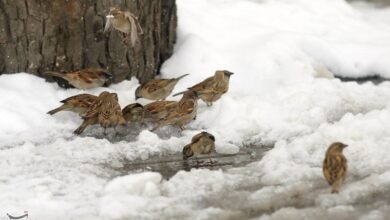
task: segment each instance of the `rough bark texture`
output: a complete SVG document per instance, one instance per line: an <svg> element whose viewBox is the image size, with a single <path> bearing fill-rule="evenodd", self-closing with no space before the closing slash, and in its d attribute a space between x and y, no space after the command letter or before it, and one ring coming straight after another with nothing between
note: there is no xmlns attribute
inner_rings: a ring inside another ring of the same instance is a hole
<svg viewBox="0 0 390 220"><path fill-rule="evenodd" d="M108 69L114 76L114 83L136 76L142 83L152 78L157 74L163 61L171 55L175 38L175 34L177 21L175 0L0 0L0 73L30 72L39 75L43 72L49 70L65 72L88 67L100 67ZM128 9L137 16L144 32L135 48L131 48L122 42L121 34L114 30L105 36L103 32L106 14L111 6L118 6L124 9Z"/></svg>

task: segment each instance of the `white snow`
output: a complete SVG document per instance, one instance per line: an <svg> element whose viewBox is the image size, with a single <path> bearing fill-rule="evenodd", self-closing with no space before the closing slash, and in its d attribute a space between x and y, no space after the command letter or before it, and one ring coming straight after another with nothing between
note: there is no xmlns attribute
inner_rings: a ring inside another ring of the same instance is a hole
<svg viewBox="0 0 390 220"><path fill-rule="evenodd" d="M69 96L85 92L74 89L65 90L40 78L24 73L0 76L0 114L2 118L0 122L0 219L7 212L17 215L28 209L30 219L270 219L388 219L390 215L390 150L390 83L386 82L376 85L368 83L343 82L333 76L354 77L379 75L390 79L390 11L359 4L353 7L341 0L193 0L177 0L179 24L174 55L162 66L162 77L172 77L187 73L191 74L180 81L175 90L180 91L213 74L216 69L226 69L235 73L231 78L230 91L211 107L200 104L197 119L180 135L172 129L164 129L157 134L145 130L137 135L123 128L122 133L128 133L124 139L111 142L103 137L102 130L96 126L91 127L80 137L71 134L82 121L76 114L65 111L49 117L46 112L60 105L59 101ZM246 146L276 145L261 160L243 167L221 170L193 169L189 172L181 171L168 180L153 172L138 172L119 177L126 161L146 160L153 156L179 155L192 136L202 130L206 130L216 136L218 153L234 154ZM322 162L327 146L333 141L341 141L350 145L345 151L349 167L347 179L339 195L332 195L322 175ZM139 82L134 79L104 88L89 90L93 95L105 90L117 92L122 107L134 101L134 91ZM142 105L149 102L141 99Z"/></svg>

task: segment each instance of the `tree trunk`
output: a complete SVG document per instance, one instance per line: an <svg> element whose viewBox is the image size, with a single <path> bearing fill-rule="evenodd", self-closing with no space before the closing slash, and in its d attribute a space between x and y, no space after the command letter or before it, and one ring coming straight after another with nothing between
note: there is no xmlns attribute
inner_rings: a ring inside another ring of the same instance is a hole
<svg viewBox="0 0 390 220"><path fill-rule="evenodd" d="M175 0L0 0L0 73L28 72L39 75L43 72L48 70L66 72L88 67L98 67L108 69L114 76L114 83L136 76L141 82L147 81L156 75L163 61L171 55L175 38L177 20ZM103 34L105 17L112 6L118 6L123 9L127 9L137 16L144 33L140 38L140 42L133 48L123 43L121 34L113 29L108 35Z"/></svg>

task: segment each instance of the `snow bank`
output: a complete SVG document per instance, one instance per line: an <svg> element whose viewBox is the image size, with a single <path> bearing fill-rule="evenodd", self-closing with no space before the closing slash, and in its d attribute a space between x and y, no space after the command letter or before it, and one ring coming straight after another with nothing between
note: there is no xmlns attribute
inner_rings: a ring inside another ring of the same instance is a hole
<svg viewBox="0 0 390 220"><path fill-rule="evenodd" d="M172 77L187 73L192 74L181 80L174 91L180 91L213 74L216 69L226 69L235 73L231 78L230 91L211 107L200 104L197 119L181 134L170 128L163 129L156 134L146 130L139 133L130 129L123 129L121 139L110 138L111 142L102 137L102 129L96 126L88 128L83 136L75 136L71 133L82 122L76 114L65 111L49 117L46 112L60 105L59 100L84 92L74 89L65 90L34 76L26 74L0 75L0 112L3 118L0 122L0 207L8 212L28 210L31 218L48 219L102 218L101 219L242 219L258 218L262 219L343 218L380 219L390 216L388 204L390 180L389 126L386 122L390 120L390 83L374 84L344 83L332 76L360 77L375 75L390 77L390 42L390 11L381 10L381 20L375 17L372 9L361 8L357 10L341 0L299 0L295 1L277 0L195 0L178 0L179 28L175 53L162 67L162 77ZM119 177L125 161L145 160L154 155L180 154L182 148L192 136L204 129L216 136L218 153L235 153L245 146L276 145L266 155L263 160L241 168L212 171L204 169L179 172L169 180L163 180L158 173L142 173ZM335 140L346 142L351 146L344 152L349 161L349 175L339 195L329 195L329 189L322 176L321 165L326 147ZM87 91L96 95L105 90L117 92L121 106L134 102L134 91L138 84L136 79L111 86Z"/></svg>

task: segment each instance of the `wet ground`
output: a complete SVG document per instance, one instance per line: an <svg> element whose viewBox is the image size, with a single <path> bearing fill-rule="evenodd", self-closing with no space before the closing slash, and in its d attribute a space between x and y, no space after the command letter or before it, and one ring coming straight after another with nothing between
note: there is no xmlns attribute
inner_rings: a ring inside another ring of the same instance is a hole
<svg viewBox="0 0 390 220"><path fill-rule="evenodd" d="M251 147L247 147L236 154L221 154L215 153L211 155L212 164L210 164L208 155L199 156L198 159L201 163L197 163L195 158L190 158L187 160L183 160L181 154L168 155L163 157L159 156L154 156L147 160L125 161L123 167L119 169L119 170L122 175L126 175L132 173L138 173L147 171L158 172L166 179L168 179L175 175L178 171L183 170L189 171L193 168L215 170L222 169L224 170L235 167L242 167L252 162L261 160L261 159L268 150L272 148L271 146L253 146Z"/></svg>
<svg viewBox="0 0 390 220"><path fill-rule="evenodd" d="M225 170L236 167L243 167L252 162L260 161L266 152L274 146L251 146L249 147L245 147L236 154L212 154L212 160L216 162L213 164L209 164L209 159L207 155L201 156L198 159L204 163L197 164L195 158L191 158L187 160L183 160L181 154L163 156L154 156L146 160L125 161L123 162L124 166L116 170L120 172L122 176L132 173L138 173L147 171L158 172L166 179L168 179L176 174L179 170L184 170L188 171L193 168L216 170L221 169ZM348 78L335 76L345 82L350 82L354 81L360 84L369 83L379 84L383 82L387 82L389 80L376 76L360 78ZM167 138L170 136L180 136L180 131L169 129L167 130L159 131L158 134L160 138ZM139 127L136 131L125 131L125 133L130 134L124 138L128 141L134 141L141 130ZM124 139L120 135L116 137L114 135L110 140L114 142L122 140Z"/></svg>
<svg viewBox="0 0 390 220"><path fill-rule="evenodd" d="M389 81L389 79L387 79L374 75L374 76L358 78L354 78L344 77L336 76L337 79L338 77L341 81L348 82L357 82L359 84L367 83L370 82L376 85L380 84L380 83Z"/></svg>

